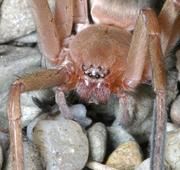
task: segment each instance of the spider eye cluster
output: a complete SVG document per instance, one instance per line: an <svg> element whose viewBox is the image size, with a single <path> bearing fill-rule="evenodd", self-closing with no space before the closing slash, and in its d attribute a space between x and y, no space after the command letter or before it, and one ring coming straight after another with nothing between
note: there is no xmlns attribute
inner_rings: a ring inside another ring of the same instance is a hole
<svg viewBox="0 0 180 170"><path fill-rule="evenodd" d="M109 70L102 67L103 66L98 66L92 65L92 64L88 66L84 64L82 65L82 69L85 75L91 78L97 79L104 78L108 75L110 71Z"/></svg>

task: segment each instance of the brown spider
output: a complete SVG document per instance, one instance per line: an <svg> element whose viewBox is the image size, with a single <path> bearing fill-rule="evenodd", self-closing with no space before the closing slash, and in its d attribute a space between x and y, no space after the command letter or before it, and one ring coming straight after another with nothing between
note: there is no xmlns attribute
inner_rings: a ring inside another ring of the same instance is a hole
<svg viewBox="0 0 180 170"><path fill-rule="evenodd" d="M90 24L88 14L88 5L87 0L57 0L54 16L50 11L47 0L31 0L31 6L33 11L38 33L41 47L43 54L48 58L52 65L51 69L43 70L34 74L26 75L14 82L11 87L8 110L9 126L11 149L14 160L14 170L23 170L23 154L21 124L20 98L20 94L26 91L58 86L56 90L56 101L64 117L74 119L65 103L63 92L75 89L81 98L88 102L103 103L107 101L111 93L115 93L120 98L127 92L134 91L139 84L152 80L155 93L156 93L156 110L154 113L154 124L152 141L151 146L151 169L156 170L163 170L164 143L165 139L166 115L165 103L166 95L166 76L163 61L165 55L169 46L174 43L179 30L176 24L180 22L177 19L179 15L180 4L180 0L167 0L164 5L158 17L152 9L148 8L141 10L139 9L145 7L142 0L140 5L135 3L135 1L107 0L91 0L91 16L96 24ZM76 28L76 34L71 36L73 28Z"/></svg>

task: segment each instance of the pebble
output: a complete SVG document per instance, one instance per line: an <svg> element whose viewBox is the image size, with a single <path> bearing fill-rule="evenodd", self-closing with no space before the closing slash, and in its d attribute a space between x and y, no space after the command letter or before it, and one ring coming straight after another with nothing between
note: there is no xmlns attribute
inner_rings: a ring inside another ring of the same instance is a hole
<svg viewBox="0 0 180 170"><path fill-rule="evenodd" d="M93 170L119 170L115 168L113 168L104 164L102 164L98 162L94 161L91 161L87 163L86 167L87 167Z"/></svg>
<svg viewBox="0 0 180 170"><path fill-rule="evenodd" d="M150 170L150 158L149 158L145 160L144 160L139 166L134 169L136 170Z"/></svg>
<svg viewBox="0 0 180 170"><path fill-rule="evenodd" d="M15 40L14 39L30 33L31 32L35 30L35 26L32 17L32 15L27 2L26 0L4 0L1 6L1 13L0 32L0 43L4 43L11 40Z"/></svg>
<svg viewBox="0 0 180 170"><path fill-rule="evenodd" d="M35 25L33 19L32 14L28 1L24 0L4 0L1 6L1 13L0 32L0 43L4 43L10 41L28 34L34 31L35 31ZM54 6L54 0L50 0L49 3L50 1L51 6Z"/></svg>
<svg viewBox="0 0 180 170"><path fill-rule="evenodd" d="M38 33L34 32L32 33L31 33L27 35L16 39L15 42L19 44L20 45L27 44L30 43L28 44L37 43L38 40L36 39L38 39L37 34Z"/></svg>
<svg viewBox="0 0 180 170"><path fill-rule="evenodd" d="M106 165L110 166L119 170L123 170L127 169L128 170L132 170L138 166L142 161L142 157L139 145L134 141L129 141L119 145L110 155L107 160Z"/></svg>
<svg viewBox="0 0 180 170"><path fill-rule="evenodd" d="M43 169L40 156L38 151L34 145L30 142L25 139L24 139L23 143L24 147L24 164L25 170L43 170ZM10 152L7 162L7 164L5 168L5 170L11 170L13 169L11 152Z"/></svg>
<svg viewBox="0 0 180 170"><path fill-rule="evenodd" d="M176 125L172 123L168 122L167 121L166 128L166 132L176 131L179 127Z"/></svg>
<svg viewBox="0 0 180 170"><path fill-rule="evenodd" d="M85 106L82 104L75 104L69 107L70 109L70 111L75 119L77 119L78 122L84 127L85 127L89 126L92 122L93 121L89 118L88 118L86 114L87 114L87 110Z"/></svg>
<svg viewBox="0 0 180 170"><path fill-rule="evenodd" d="M86 116L87 111L86 107L82 104L77 104L73 105L69 107L70 109L70 110L75 117L79 117L81 120L81 118L85 118Z"/></svg>
<svg viewBox="0 0 180 170"><path fill-rule="evenodd" d="M1 145L0 146L0 170L2 168L3 160L3 151Z"/></svg>
<svg viewBox="0 0 180 170"><path fill-rule="evenodd" d="M168 163L171 168L171 169L175 170L179 170L180 168L180 129L176 129L178 130L167 133L166 140L165 157L166 162Z"/></svg>
<svg viewBox="0 0 180 170"><path fill-rule="evenodd" d="M89 148L88 141L87 137L82 130L82 128L76 122L69 120L62 119L60 120L44 120L40 121L34 129L33 137L33 141L37 146L39 149L44 161L44 165L45 165L47 170L61 170L59 169L68 170L78 170L82 169L85 165L87 161L89 154Z"/></svg>
<svg viewBox="0 0 180 170"><path fill-rule="evenodd" d="M108 132L108 136L111 144L113 148L117 148L120 144L130 141L135 141L135 140L125 129L120 126L112 126L107 128Z"/></svg>
<svg viewBox="0 0 180 170"><path fill-rule="evenodd" d="M145 159L137 168L134 169L137 170L150 170L150 158ZM165 163L164 167L165 165L165 170L172 170L169 165L167 165L166 161Z"/></svg>
<svg viewBox="0 0 180 170"><path fill-rule="evenodd" d="M175 124L180 126L180 94L175 100L172 105L171 107L170 114L171 119L174 124L175 122Z"/></svg>
<svg viewBox="0 0 180 170"><path fill-rule="evenodd" d="M107 138L107 131L105 125L102 123L99 122L94 124L93 125L92 127L88 129L88 135L90 151L90 159L94 161L101 162L103 162L106 152Z"/></svg>

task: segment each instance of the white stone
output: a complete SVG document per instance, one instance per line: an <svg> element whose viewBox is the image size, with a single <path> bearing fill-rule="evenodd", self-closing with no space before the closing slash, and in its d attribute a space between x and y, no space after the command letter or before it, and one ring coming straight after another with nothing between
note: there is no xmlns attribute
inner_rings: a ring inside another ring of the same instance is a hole
<svg viewBox="0 0 180 170"><path fill-rule="evenodd" d="M176 125L180 125L180 94L175 100L172 105L171 107L170 114L171 118L174 124L175 122Z"/></svg>
<svg viewBox="0 0 180 170"><path fill-rule="evenodd" d="M87 161L89 153L89 150L88 141L86 136L79 125L76 122L69 120L62 119L58 121L54 120L44 120L40 121L34 129L33 138L33 142L37 145L40 150L41 155L43 158L47 170L78 170L82 169L85 165Z"/></svg>
<svg viewBox="0 0 180 170"><path fill-rule="evenodd" d="M107 138L107 133L105 125L102 123L99 122L92 125L92 127L88 129L88 136L90 148L90 156L91 160L99 162L103 162L106 152Z"/></svg>
<svg viewBox="0 0 180 170"><path fill-rule="evenodd" d="M3 43L21 37L30 33L33 31L35 31L35 25L33 19L31 10L27 0L4 0L1 6L1 13L0 32L0 43ZM51 6L54 6L54 0L49 0Z"/></svg>
<svg viewBox="0 0 180 170"><path fill-rule="evenodd" d="M145 160L136 168L134 169L136 170L150 170L150 158L149 158Z"/></svg>
<svg viewBox="0 0 180 170"><path fill-rule="evenodd" d="M173 170L179 170L180 168L180 129L178 129L178 130L170 132L167 135L166 140L165 157L165 159L166 161Z"/></svg>

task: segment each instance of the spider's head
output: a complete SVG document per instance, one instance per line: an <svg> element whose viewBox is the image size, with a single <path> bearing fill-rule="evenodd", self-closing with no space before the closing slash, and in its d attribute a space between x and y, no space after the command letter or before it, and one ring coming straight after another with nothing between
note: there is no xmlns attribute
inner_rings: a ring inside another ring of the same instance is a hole
<svg viewBox="0 0 180 170"><path fill-rule="evenodd" d="M91 65L90 66L82 65L83 76L80 79L77 85L77 93L79 94L80 98L84 100L89 103L93 103L97 104L102 103L106 103L109 98L111 92L107 83L106 82L105 77L109 74L109 70L105 69L102 68L104 67Z"/></svg>

